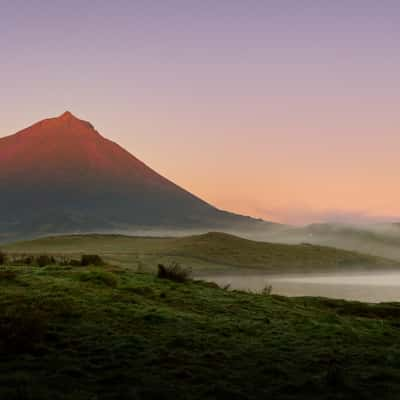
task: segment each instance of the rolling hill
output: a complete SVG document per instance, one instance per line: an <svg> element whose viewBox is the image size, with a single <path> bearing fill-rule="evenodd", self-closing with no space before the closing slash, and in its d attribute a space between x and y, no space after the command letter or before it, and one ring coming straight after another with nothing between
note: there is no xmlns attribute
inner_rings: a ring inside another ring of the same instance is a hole
<svg viewBox="0 0 400 400"><path fill-rule="evenodd" d="M400 268L400 263L392 260L334 248L306 244L292 245L261 242L249 240L223 233L213 232L207 234L177 238L134 237L117 235L85 235L55 236L3 246L4 250L11 253L46 253L61 255L77 256L84 253L96 253L101 255L109 262L135 269L139 268L154 269L159 262L170 262L177 261L197 272L211 270L215 271L235 268L246 269L257 269L266 272L307 272L341 270L372 269L383 269Z"/></svg>

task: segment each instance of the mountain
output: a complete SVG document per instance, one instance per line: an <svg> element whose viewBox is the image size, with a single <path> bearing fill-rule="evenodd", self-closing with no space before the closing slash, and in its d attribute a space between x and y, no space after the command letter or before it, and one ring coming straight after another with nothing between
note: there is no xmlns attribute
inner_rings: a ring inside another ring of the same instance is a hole
<svg viewBox="0 0 400 400"><path fill-rule="evenodd" d="M0 233L4 239L50 233L124 231L141 228L196 229L250 229L265 228L268 224L262 221L219 210L160 175L115 143L101 136L90 123L79 119L68 111L58 117L44 120L13 135L0 139Z"/></svg>

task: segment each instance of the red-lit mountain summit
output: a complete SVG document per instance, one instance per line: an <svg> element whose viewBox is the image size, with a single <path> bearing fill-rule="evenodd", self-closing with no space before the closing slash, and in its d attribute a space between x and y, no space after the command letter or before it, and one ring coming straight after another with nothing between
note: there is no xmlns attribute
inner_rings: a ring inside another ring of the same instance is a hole
<svg viewBox="0 0 400 400"><path fill-rule="evenodd" d="M185 228L227 228L260 223L255 220L219 210L191 194L160 175L115 143L101 136L90 123L79 119L68 111L58 117L44 120L13 135L0 139L0 233L4 236L28 236L39 233L124 230L144 227Z"/></svg>

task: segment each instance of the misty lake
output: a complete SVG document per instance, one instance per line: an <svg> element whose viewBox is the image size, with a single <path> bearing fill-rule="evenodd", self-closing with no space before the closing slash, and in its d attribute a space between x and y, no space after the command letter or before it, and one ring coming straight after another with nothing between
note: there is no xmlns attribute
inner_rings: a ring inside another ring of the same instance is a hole
<svg viewBox="0 0 400 400"><path fill-rule="evenodd" d="M268 285L272 285L272 294L278 294L288 296L317 296L369 302L389 302L396 301L400 302L400 272L373 272L354 274L333 273L327 274L315 274L269 275L256 273L210 274L202 276L200 279L217 283L221 287L229 285L231 289L247 290L255 292L260 292Z"/></svg>

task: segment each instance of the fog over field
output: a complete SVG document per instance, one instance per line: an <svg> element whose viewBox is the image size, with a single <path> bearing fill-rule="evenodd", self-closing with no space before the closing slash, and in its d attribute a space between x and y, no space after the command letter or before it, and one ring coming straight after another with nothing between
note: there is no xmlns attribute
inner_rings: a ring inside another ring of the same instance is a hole
<svg viewBox="0 0 400 400"><path fill-rule="evenodd" d="M283 227L269 231L262 235L262 239L267 241L285 243L301 243L303 242L330 246L394 259L400 260L400 225L396 223L390 224L330 224L315 224L302 227Z"/></svg>
<svg viewBox="0 0 400 400"><path fill-rule="evenodd" d="M253 240L277 243L294 244L308 243L321 245L356 251L364 253L397 260L400 260L400 223L349 224L320 223L322 224L313 224L300 227L280 224L271 224L256 230L243 228L224 229L224 232L236 235L245 238ZM180 229L150 228L148 229L136 229L123 231L119 230L114 233L125 234L135 236L175 236L179 237L204 233L206 233L208 229Z"/></svg>

